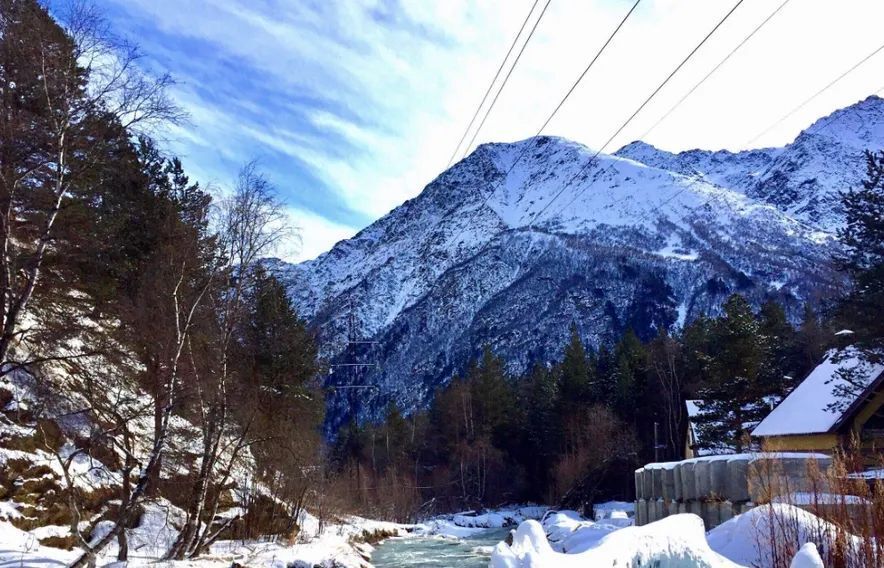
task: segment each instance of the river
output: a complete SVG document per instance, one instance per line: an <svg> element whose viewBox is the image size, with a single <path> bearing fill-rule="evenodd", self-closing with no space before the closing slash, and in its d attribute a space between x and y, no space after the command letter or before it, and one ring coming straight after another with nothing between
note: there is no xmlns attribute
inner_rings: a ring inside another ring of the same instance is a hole
<svg viewBox="0 0 884 568"><path fill-rule="evenodd" d="M484 568L488 566L491 549L499 542L505 538L510 529L489 529L461 539L410 537L389 539L380 544L372 555L372 564L377 568L413 568L432 567L455 568Z"/></svg>

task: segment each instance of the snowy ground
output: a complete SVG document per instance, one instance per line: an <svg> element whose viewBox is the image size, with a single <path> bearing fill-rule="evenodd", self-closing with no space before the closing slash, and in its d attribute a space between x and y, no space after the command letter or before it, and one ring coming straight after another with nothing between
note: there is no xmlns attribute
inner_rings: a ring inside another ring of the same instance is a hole
<svg viewBox="0 0 884 568"><path fill-rule="evenodd" d="M303 530L307 535L304 543L291 545L281 542L256 542L220 541L213 546L210 553L194 561L163 562L159 565L180 568L201 568L230 567L234 562L242 565L275 568L326 566L352 568L368 566L368 558L372 550L371 545L358 543L362 534L383 531L388 534L407 534L413 527L352 517L346 519L341 523L329 526L319 533L318 520L306 514L302 519ZM179 511L165 503L149 504L138 527L128 531L130 550L130 566L156 566L158 560L174 541L178 533L172 526ZM27 533L4 521L0 521L0 567L62 566L75 559L79 553L39 545L37 532L46 533L51 528L43 527ZM114 566L117 551L114 543L103 552L99 560L99 566ZM100 529L94 538L100 538Z"/></svg>
<svg viewBox="0 0 884 568"><path fill-rule="evenodd" d="M371 545L358 542L363 534L381 532L405 537L414 536L453 539L467 538L492 528L514 526L529 519L539 519L547 512L547 507L523 506L480 513L468 512L436 518L417 525L405 525L350 517L337 524L328 526L320 533L317 518L305 514L301 520L303 543L220 541L212 547L211 553L192 561L164 562L160 565L178 568L203 568L230 567L234 562L242 565L277 568L327 566L347 568L367 567L373 549ZM6 521L0 520L0 568L26 566L62 566L75 559L79 553L39 545L38 539L56 533L62 536L69 534L66 527L43 527L27 532L18 529ZM139 526L128 532L130 548L130 566L156 566L158 560L174 541L178 534L174 527L182 511L164 501L149 504ZM114 542L103 553L99 561L100 566L113 566L117 550ZM94 538L100 538L105 527L99 525Z"/></svg>
<svg viewBox="0 0 884 568"><path fill-rule="evenodd" d="M320 534L317 520L308 514L302 518L306 542L292 545L279 542L218 542L206 556L193 561L163 562L158 565L178 568L222 568L235 564L279 568L310 568L315 567L368 568L373 546L359 543L361 534L379 531L404 537L429 537L447 539L467 539L490 528L518 525L512 532L512 545L501 541L491 552L490 568L561 568L595 566L654 566L658 568L734 568L770 565L774 550L757 536L768 533L773 519L789 518L791 527L797 527L799 544L805 544L795 557L791 568L819 568L823 565L811 540L822 522L807 511L785 504L762 506L735 518L706 533L701 518L691 514L677 515L640 527L633 526L630 503L611 502L597 506L594 511L595 520L588 520L575 511L550 511L542 507L522 507L479 513L468 512L435 519L416 525L402 525L351 517L327 528ZM76 558L77 553L38 545L38 538L61 528L44 527L30 532L22 531L0 520L0 567L61 566ZM139 527L130 531L130 566L157 566L157 560L178 535L172 526L179 511L165 503L149 504ZM113 566L116 550L110 546L99 560L99 566Z"/></svg>
<svg viewBox="0 0 884 568"><path fill-rule="evenodd" d="M771 524L788 517L790 526L797 527L798 540L803 544L792 562L792 568L819 568L823 566L815 545L811 541L814 532L819 530L821 521L808 512L790 505L776 504L756 508L725 523L707 533L700 517L690 514L675 515L641 527L631 526L631 519L620 522L622 516L614 510L610 516L596 521L587 520L574 511L560 511L546 515L542 522L530 520L523 523L513 532L512 544L499 543L492 553L491 568L561 568L595 566L652 566L658 568L731 568L770 566L774 552L759 534L768 534ZM777 542L785 542L783 535L777 534Z"/></svg>

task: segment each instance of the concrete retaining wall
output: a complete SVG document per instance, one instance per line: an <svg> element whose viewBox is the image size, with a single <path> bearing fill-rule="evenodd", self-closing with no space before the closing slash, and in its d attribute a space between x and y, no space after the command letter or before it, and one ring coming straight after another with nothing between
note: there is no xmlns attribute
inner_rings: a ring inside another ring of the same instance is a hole
<svg viewBox="0 0 884 568"><path fill-rule="evenodd" d="M750 509L760 502L767 502L774 496L791 492L803 492L824 489L815 485L809 474L809 463L812 459L820 470L825 470L831 463L830 457L819 454L741 454L729 456L710 456L675 462L649 464L635 471L636 505L636 524L641 525L656 521L671 514L692 513L702 517L708 530Z"/></svg>

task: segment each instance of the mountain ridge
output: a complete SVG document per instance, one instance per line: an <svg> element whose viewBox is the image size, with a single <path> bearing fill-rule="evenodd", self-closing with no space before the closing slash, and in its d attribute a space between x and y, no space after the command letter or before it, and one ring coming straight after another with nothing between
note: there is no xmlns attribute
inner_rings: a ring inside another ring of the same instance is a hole
<svg viewBox="0 0 884 568"><path fill-rule="evenodd" d="M362 417L377 416L391 400L407 411L426 405L438 385L444 383L487 343L505 359L511 372L521 372L531 363L556 360L571 321L591 347L610 342L630 327L645 339L663 328L672 329L704 313L714 314L728 294L739 290L756 306L770 297L782 302L793 321L799 317L803 303L832 295L843 283L827 264L838 245L834 234L840 224L832 207L838 191L863 177L862 154L845 134L845 143L812 130L821 119L785 147L737 152L695 150L673 154L636 141L612 155L596 154L581 144L556 137L536 137L513 143L486 143L432 181L420 194L316 259L297 265L271 262L272 270L286 283L299 310L318 332L324 357L332 363L353 362L377 364L360 375L339 373L328 378L330 385L370 384L378 389L367 394L330 397L330 423L338 423L352 412ZM828 129L874 127L854 139L884 142L884 100L870 96L859 111L877 118L850 123L851 111L828 119ZM374 347L347 347L351 338L375 341ZM562 191L553 207L547 204Z"/></svg>

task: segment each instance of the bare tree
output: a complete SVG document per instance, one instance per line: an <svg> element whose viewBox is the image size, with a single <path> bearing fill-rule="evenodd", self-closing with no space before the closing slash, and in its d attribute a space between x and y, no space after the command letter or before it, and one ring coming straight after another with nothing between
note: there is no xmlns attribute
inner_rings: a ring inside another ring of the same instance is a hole
<svg viewBox="0 0 884 568"><path fill-rule="evenodd" d="M678 342L667 334L660 334L649 346L649 362L662 394L662 409L665 419L665 433L667 437L667 445L670 449L673 458L680 458L683 444L680 440L684 427L685 410L684 406L682 373L679 363L681 356L681 348Z"/></svg>
<svg viewBox="0 0 884 568"><path fill-rule="evenodd" d="M228 482L234 463L243 449L255 442L250 437L254 414L248 415L237 424L229 406L237 386L235 382L236 369L231 359L234 336L244 320L245 296L252 272L261 257L268 254L289 234L282 205L276 198L274 188L258 170L254 161L241 168L232 196L220 203L216 223L218 234L218 244L223 261L217 288L212 296L214 318L212 334L216 339L208 350L208 360L203 366L206 370L195 378L196 420L202 431L202 451L184 527L166 557L180 559L197 555L220 531L210 525L219 508L218 492L209 492L211 485L223 485ZM205 516L210 521L201 527L201 521Z"/></svg>
<svg viewBox="0 0 884 568"><path fill-rule="evenodd" d="M167 277L168 289L157 289L157 294L165 299L171 307L172 321L168 334L171 340L171 349L167 358L160 367L166 370L166 379L162 391L164 403L159 428L155 433L148 453L141 466L137 480L128 495L128 503L120 508L117 518L111 529L99 541L84 546L85 552L69 566L73 568L94 565L97 554L121 533L132 520L148 488L152 475L159 463L167 444L170 422L180 389L180 370L187 345L195 323L195 319L216 276L190 264L196 255L190 254L181 259L175 254L169 258Z"/></svg>

